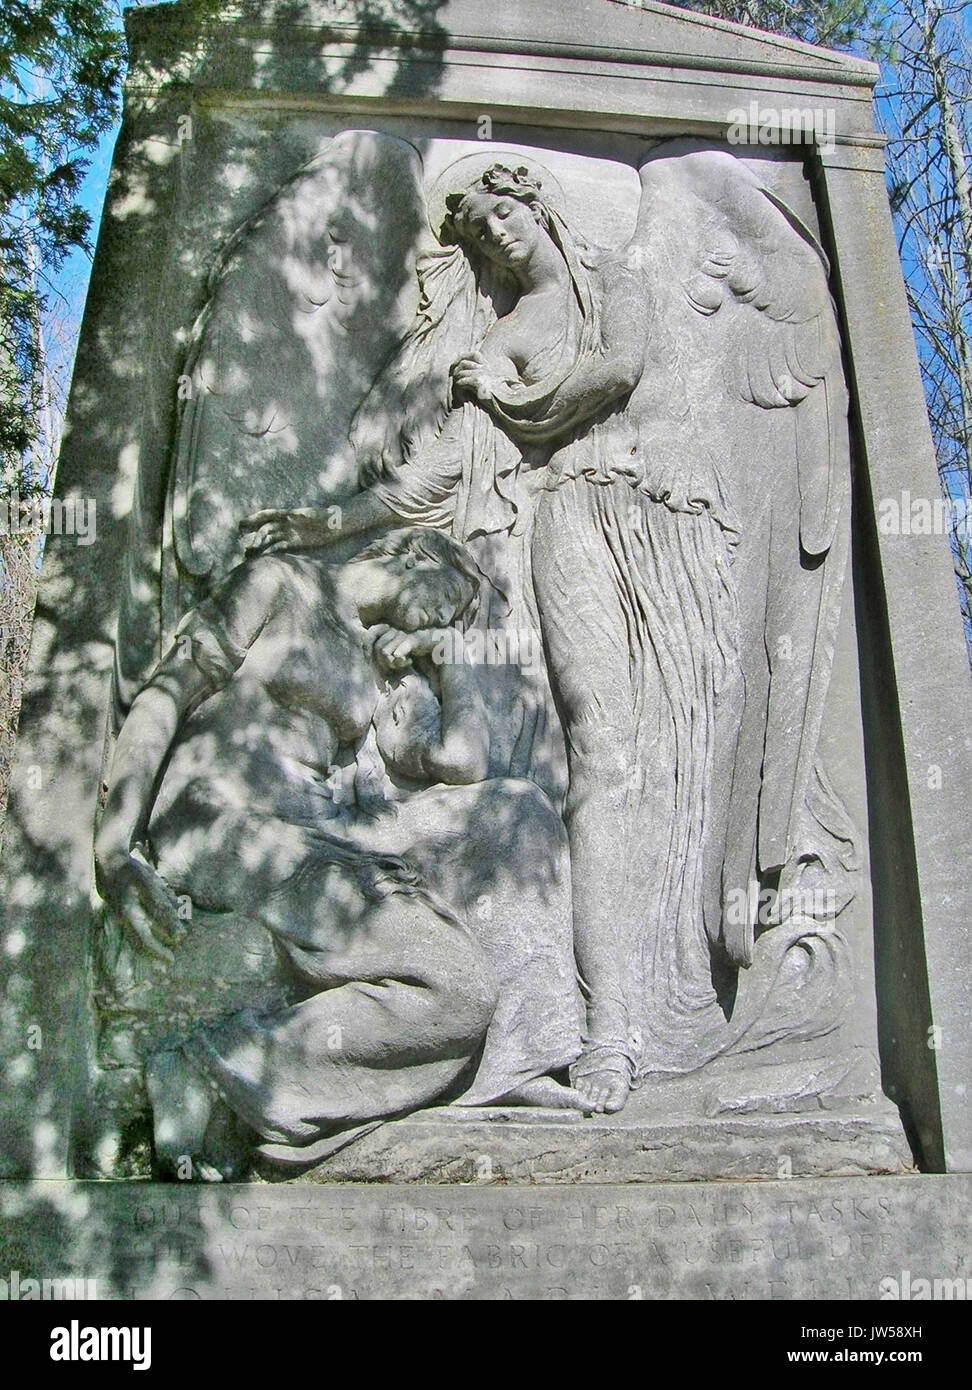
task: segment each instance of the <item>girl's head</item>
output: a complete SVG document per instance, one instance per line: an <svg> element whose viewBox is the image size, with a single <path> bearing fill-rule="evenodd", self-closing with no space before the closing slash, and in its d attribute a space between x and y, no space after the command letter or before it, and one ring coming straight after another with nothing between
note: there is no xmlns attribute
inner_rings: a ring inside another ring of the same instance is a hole
<svg viewBox="0 0 972 1390"><path fill-rule="evenodd" d="M428 527L409 527L390 532L360 551L353 562L377 561L393 576L381 620L403 631L410 632L425 628L447 627L474 614L483 575L466 549L443 532Z"/></svg>

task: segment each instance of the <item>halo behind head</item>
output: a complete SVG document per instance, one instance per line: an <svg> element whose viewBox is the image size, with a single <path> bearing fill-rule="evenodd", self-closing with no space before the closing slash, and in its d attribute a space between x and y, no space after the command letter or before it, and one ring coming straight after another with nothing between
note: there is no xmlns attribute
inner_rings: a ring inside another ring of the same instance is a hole
<svg viewBox="0 0 972 1390"><path fill-rule="evenodd" d="M481 183L483 175L493 166L500 165L512 172L525 170L527 179L537 188L544 204L563 217L566 205L562 188L546 167L522 152L490 146L482 150L462 157L446 167L429 187L426 196L430 225L438 241L443 242L443 225L448 226L450 215L447 200L451 194L465 194Z"/></svg>

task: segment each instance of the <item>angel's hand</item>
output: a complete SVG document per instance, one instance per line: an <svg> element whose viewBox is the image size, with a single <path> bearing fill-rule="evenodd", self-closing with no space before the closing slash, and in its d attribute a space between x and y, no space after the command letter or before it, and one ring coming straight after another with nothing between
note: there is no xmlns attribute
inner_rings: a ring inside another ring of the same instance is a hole
<svg viewBox="0 0 972 1390"><path fill-rule="evenodd" d="M451 640L452 633L450 629L433 628L423 629L413 632L406 632L380 623L374 629L373 651L378 664L387 671L404 669L413 663L416 658L431 655L440 644Z"/></svg>
<svg viewBox="0 0 972 1390"><path fill-rule="evenodd" d="M485 405L493 400L496 392L506 386L505 378L488 367L477 354L461 359L452 365L451 374L453 389L456 394L463 394Z"/></svg>
<svg viewBox="0 0 972 1390"><path fill-rule="evenodd" d="M136 848L123 858L99 865L99 888L111 911L132 939L137 949L157 959L170 962L174 959L172 949L186 933L186 924L180 917L177 899L168 884Z"/></svg>
<svg viewBox="0 0 972 1390"><path fill-rule="evenodd" d="M256 512L239 522L239 529L243 537L244 548L248 556L277 552L281 550L323 547L336 539L339 533L328 525L328 515L312 508L293 510L277 510L269 509Z"/></svg>

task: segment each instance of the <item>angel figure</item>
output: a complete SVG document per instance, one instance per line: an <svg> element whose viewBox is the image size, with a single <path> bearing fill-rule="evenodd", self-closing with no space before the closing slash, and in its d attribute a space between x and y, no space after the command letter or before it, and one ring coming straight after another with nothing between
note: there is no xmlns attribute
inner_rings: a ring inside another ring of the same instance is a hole
<svg viewBox="0 0 972 1390"><path fill-rule="evenodd" d="M756 943L755 922L725 913L728 892L753 880L778 884L849 867L851 831L815 757L831 661L845 558L849 447L839 339L825 258L809 231L730 153L681 145L655 150L641 169L642 204L631 244L610 252L589 245L572 229L554 181L541 167L472 156L446 172L440 251L420 264L421 301L414 329L359 411L352 435L366 488L344 508L344 533L406 520L488 542L507 573L518 571L519 602L536 617L566 745L569 779L564 813L570 844L575 956L587 1012L583 1051L571 1070L572 1081L594 1108L617 1112L634 1086L656 1075L691 1072L719 1054L827 1032L834 1025L839 934L804 915L780 921ZM320 517L310 512L264 512L244 522L254 549L327 543ZM753 965L744 988L734 967ZM734 987L716 989L725 966Z"/></svg>

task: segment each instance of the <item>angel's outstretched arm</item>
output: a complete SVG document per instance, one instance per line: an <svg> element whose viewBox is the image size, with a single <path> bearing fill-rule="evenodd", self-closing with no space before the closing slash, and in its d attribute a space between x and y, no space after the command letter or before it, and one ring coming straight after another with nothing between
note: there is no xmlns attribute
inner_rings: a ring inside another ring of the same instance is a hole
<svg viewBox="0 0 972 1390"><path fill-rule="evenodd" d="M359 492L324 506L290 510L264 510L247 517L238 524L248 556L285 550L325 548L350 537L364 536L373 530L404 525L450 527L466 444L463 438L463 408L459 407L449 412L434 439L406 455L400 448L383 456L379 466L370 469L366 456L361 462L360 472L369 480Z"/></svg>
<svg viewBox="0 0 972 1390"><path fill-rule="evenodd" d="M245 551L250 555L286 550L326 548L340 540L366 534L372 530L395 523L399 519L396 513L371 490L367 489L328 507L287 510L267 509L250 515L239 523Z"/></svg>

